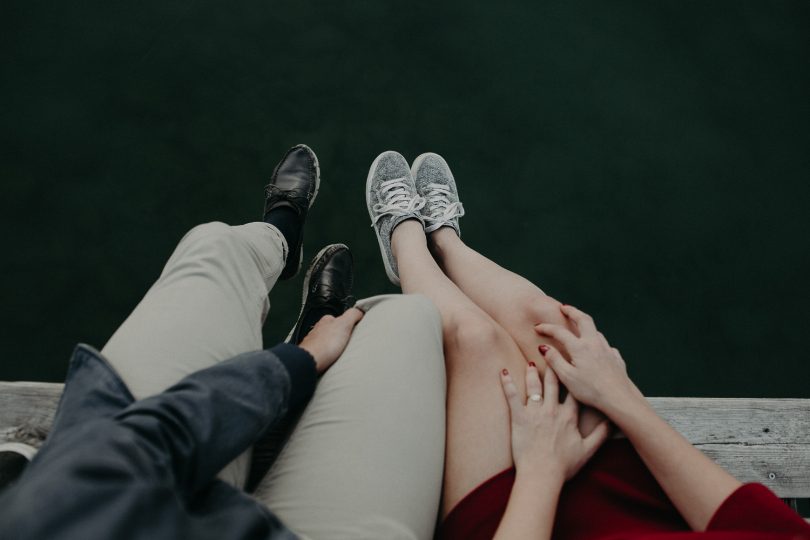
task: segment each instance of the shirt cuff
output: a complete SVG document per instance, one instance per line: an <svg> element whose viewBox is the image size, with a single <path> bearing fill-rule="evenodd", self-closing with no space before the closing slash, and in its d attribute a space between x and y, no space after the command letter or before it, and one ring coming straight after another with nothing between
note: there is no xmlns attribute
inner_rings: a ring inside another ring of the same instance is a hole
<svg viewBox="0 0 810 540"><path fill-rule="evenodd" d="M310 353L299 347L288 343L282 343L271 348L270 352L274 354L285 367L290 377L289 412L296 412L305 406L313 394L317 380L316 364Z"/></svg>

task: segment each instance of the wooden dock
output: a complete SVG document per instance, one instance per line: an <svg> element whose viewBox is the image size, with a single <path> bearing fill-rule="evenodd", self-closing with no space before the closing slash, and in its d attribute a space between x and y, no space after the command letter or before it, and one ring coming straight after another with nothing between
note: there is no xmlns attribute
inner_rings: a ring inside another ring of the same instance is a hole
<svg viewBox="0 0 810 540"><path fill-rule="evenodd" d="M743 482L758 482L767 486L795 507L797 498L810 498L810 399L695 398L679 398L660 397L648 398L658 413L698 448ZM39 445L47 434L62 391L63 384L30 382L0 382L0 442L24 439Z"/></svg>

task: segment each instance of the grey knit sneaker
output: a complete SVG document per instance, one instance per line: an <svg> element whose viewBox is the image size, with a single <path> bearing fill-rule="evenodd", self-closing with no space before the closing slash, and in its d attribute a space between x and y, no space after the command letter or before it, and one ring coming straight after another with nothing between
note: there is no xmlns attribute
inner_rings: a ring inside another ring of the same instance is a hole
<svg viewBox="0 0 810 540"><path fill-rule="evenodd" d="M427 234L445 226L452 227L460 237L459 218L464 215L463 205L459 200L458 194L454 178L445 160L440 156L434 153L424 153L416 158L412 164L411 171L416 186L417 192L426 202L421 212L426 226L425 230Z"/></svg>
<svg viewBox="0 0 810 540"><path fill-rule="evenodd" d="M424 222L419 212L426 202L417 193L408 163L402 155L393 151L387 151L379 155L371 165L366 184L366 197L368 210L380 247L387 276L393 284L400 286L397 267L391 248L391 233L398 224L407 219L417 219L424 227Z"/></svg>

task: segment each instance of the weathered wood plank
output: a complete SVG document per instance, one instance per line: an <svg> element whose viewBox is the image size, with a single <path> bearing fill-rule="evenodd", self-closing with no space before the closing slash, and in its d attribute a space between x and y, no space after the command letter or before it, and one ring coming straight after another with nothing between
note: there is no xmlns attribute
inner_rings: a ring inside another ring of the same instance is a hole
<svg viewBox="0 0 810 540"><path fill-rule="evenodd" d="M810 446L785 444L774 445L714 444L698 444L695 446L743 482L758 482L767 486L782 498L803 498L810 497Z"/></svg>
<svg viewBox="0 0 810 540"><path fill-rule="evenodd" d="M694 444L716 444L720 443L757 445L758 444L810 444L810 399L762 399L740 398L650 398L651 403L657 412Z"/></svg>
<svg viewBox="0 0 810 540"><path fill-rule="evenodd" d="M0 382L0 442L8 440L23 440L37 447L50 428L62 391L63 385L58 383L22 382Z"/></svg>
<svg viewBox="0 0 810 540"><path fill-rule="evenodd" d="M782 498L804 498L810 496L810 399L700 398L650 398L651 403L658 413L697 447L742 481L764 483Z"/></svg>
<svg viewBox="0 0 810 540"><path fill-rule="evenodd" d="M649 398L657 412L701 450L743 481L763 482L782 498L810 498L810 399L690 398ZM53 418L63 386L53 383L0 382L0 441L16 439L23 435L29 438L47 433Z"/></svg>

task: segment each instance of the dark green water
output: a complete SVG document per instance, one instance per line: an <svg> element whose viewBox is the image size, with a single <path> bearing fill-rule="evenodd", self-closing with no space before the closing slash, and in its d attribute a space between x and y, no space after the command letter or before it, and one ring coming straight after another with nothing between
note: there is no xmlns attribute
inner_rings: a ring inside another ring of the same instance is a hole
<svg viewBox="0 0 810 540"><path fill-rule="evenodd" d="M307 230L307 257L326 242L347 242L356 254L358 296L390 291L365 209L363 191L368 165L381 150L397 149L410 159L427 149L443 154L453 167L468 214L461 222L465 240L497 262L531 278L550 294L592 312L612 342L621 348L642 390L654 395L810 397L808 286L810 216L810 5L806 2L423 2L286 2L231 1L56 2L8 0L0 8L0 162L4 232L1 379L60 380L75 341L101 345L143 295L182 234L196 223L214 220L238 223L257 219L262 207L262 187L281 153L292 144L306 141L321 157L324 184ZM273 342L285 335L299 308L301 276L274 289L266 338Z"/></svg>

